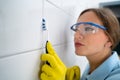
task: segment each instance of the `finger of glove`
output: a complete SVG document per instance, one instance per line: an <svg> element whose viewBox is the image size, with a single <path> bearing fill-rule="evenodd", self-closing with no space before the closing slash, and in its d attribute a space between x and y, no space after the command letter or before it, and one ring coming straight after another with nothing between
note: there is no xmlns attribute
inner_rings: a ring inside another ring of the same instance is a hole
<svg viewBox="0 0 120 80"><path fill-rule="evenodd" d="M80 74L81 76L80 72L80 68L77 66L73 66L74 72L74 76L75 80L79 80L80 78Z"/></svg>
<svg viewBox="0 0 120 80"><path fill-rule="evenodd" d="M48 75L43 72L42 74L41 72L40 79L43 80L55 80L53 77Z"/></svg>
<svg viewBox="0 0 120 80"><path fill-rule="evenodd" d="M70 67L67 71L67 78L66 76L67 80L74 80L74 70L71 68Z"/></svg>
<svg viewBox="0 0 120 80"><path fill-rule="evenodd" d="M43 61L47 61L50 65L52 68L56 68L58 63L57 63L55 58L53 58L55 57L49 54L42 54L41 57L42 62Z"/></svg>
<svg viewBox="0 0 120 80"><path fill-rule="evenodd" d="M56 53L53 47L52 46L52 45L48 40L47 44L47 48L46 46L48 53L49 54L50 54L54 56L58 64L63 65L64 65Z"/></svg>
<svg viewBox="0 0 120 80"><path fill-rule="evenodd" d="M42 72L40 76L40 79L43 80L49 80L48 76L43 72Z"/></svg>
<svg viewBox="0 0 120 80"><path fill-rule="evenodd" d="M78 66L74 66L72 67L67 69L66 76L66 80L80 80L80 68Z"/></svg>
<svg viewBox="0 0 120 80"><path fill-rule="evenodd" d="M48 75L51 76L55 75L54 70L48 65L46 64L42 66L42 72L44 72Z"/></svg>
<svg viewBox="0 0 120 80"><path fill-rule="evenodd" d="M54 55L56 53L54 49L53 48L52 44L48 41L47 40L46 47L48 54Z"/></svg>

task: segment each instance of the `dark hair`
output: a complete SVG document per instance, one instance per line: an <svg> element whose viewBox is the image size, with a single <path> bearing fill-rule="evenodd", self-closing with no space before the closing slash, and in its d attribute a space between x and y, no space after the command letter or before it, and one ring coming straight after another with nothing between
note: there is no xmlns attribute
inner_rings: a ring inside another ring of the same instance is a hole
<svg viewBox="0 0 120 80"><path fill-rule="evenodd" d="M112 47L110 48L114 49L119 42L120 40L120 29L119 22L115 15L114 14L110 9L106 8L91 8L87 9L83 11L82 12L80 15L80 16L85 13L89 11L91 11L95 13L101 21L103 23L103 27L104 26L107 28L106 33L107 35L110 39L112 43Z"/></svg>

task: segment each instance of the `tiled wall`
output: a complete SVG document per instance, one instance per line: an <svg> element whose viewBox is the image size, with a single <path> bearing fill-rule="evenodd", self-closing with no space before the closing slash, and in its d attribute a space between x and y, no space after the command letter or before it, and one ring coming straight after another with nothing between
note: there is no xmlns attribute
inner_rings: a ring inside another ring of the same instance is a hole
<svg viewBox="0 0 120 80"><path fill-rule="evenodd" d="M98 4L99 0L95 0L94 4L92 5L86 5L86 3L92 3L91 0L85 0L81 2L81 0L31 0L0 0L0 80L39 80L38 75L40 63L40 56L44 51L44 47L46 39L50 40L59 56L62 60L68 67L72 66L76 64L80 66L82 73L84 69L87 62L87 60L83 57L79 57L75 55L74 51L73 38L73 34L71 30L70 31L70 27L74 22L75 24L76 19L82 9L90 7L98 7ZM41 20L43 16L46 20L46 25L48 30L49 38L46 32L42 30L41 25Z"/></svg>

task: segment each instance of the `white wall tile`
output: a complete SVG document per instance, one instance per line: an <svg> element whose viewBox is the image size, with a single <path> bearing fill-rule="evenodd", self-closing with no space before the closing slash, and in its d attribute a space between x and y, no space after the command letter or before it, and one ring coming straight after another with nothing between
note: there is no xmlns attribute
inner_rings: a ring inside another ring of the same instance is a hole
<svg viewBox="0 0 120 80"><path fill-rule="evenodd" d="M71 33L70 26L74 23L75 19L73 16L68 13L67 13L55 6L46 1L45 6L45 11L46 25L48 29L49 36L49 40L54 44L60 44L65 43L71 41L71 37L70 39L71 34L69 33ZM71 10L72 9L70 5L69 7L66 8L66 10L70 10L71 11L71 14L75 15L74 14L74 9L72 12Z"/></svg>
<svg viewBox="0 0 120 80"><path fill-rule="evenodd" d="M41 47L42 38L41 21L41 13L42 9L41 4L42 6L41 0L0 0L0 37L0 55L1 57L6 55L15 54L17 53L26 51L31 50L37 49Z"/></svg>
<svg viewBox="0 0 120 80"><path fill-rule="evenodd" d="M38 73L40 69L39 67L40 65L40 55L41 51L39 49L38 51L28 52L30 53L25 53L18 55L8 57L0 59L0 80L39 80L38 77Z"/></svg>

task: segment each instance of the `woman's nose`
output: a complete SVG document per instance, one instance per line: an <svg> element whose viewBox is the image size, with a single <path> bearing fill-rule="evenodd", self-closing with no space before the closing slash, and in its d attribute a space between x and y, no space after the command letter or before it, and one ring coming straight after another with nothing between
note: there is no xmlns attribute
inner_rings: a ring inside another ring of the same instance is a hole
<svg viewBox="0 0 120 80"><path fill-rule="evenodd" d="M81 32L80 31L76 31L74 35L74 38L77 39L83 39L83 36Z"/></svg>

